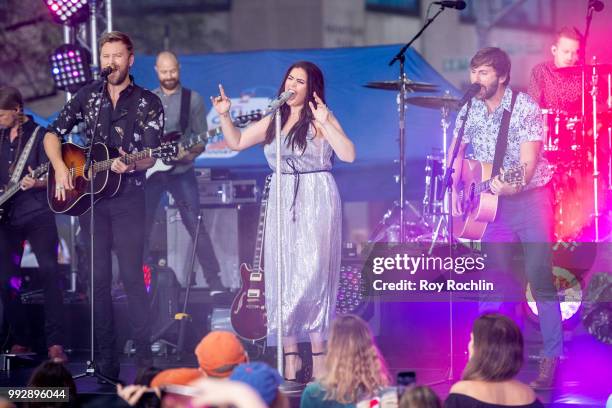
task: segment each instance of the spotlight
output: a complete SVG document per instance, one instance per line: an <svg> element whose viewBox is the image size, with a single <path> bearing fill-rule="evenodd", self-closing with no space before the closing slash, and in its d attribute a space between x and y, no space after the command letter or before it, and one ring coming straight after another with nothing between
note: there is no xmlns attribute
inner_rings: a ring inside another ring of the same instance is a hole
<svg viewBox="0 0 612 408"><path fill-rule="evenodd" d="M559 296L562 321L568 320L576 314L581 305L583 296L581 284L580 283L573 273L566 269L554 266L553 270L553 274L555 278L555 286L557 287ZM526 291L526 296L529 308L537 317L538 313L537 306L531 291L530 285L528 283Z"/></svg>
<svg viewBox="0 0 612 408"><path fill-rule="evenodd" d="M79 46L70 44L64 44L56 49L49 58L51 65L51 72L57 88L63 90L73 93L77 91L84 85L88 83L92 80L92 75L90 65L90 56L89 51Z"/></svg>
<svg viewBox="0 0 612 408"><path fill-rule="evenodd" d="M89 9L88 0L43 0L48 8L54 22L64 25L75 26L84 22L87 20L89 13Z"/></svg>

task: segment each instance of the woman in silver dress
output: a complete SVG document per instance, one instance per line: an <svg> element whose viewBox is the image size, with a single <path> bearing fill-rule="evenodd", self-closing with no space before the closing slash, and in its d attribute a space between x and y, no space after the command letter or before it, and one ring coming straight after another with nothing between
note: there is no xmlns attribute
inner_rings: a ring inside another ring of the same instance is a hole
<svg viewBox="0 0 612 408"><path fill-rule="evenodd" d="M300 60L289 67L278 91L278 95L292 89L295 94L280 108L282 128L281 163L282 247L283 295L283 342L286 379L294 380L302 365L297 352L297 342L308 337L312 347L314 377L319 377L324 372L325 337L333 316L340 269L341 247L341 204L336 184L330 172L334 153L341 161L352 162L355 158L355 147L325 104L323 73L314 63ZM239 151L258 144L264 144L264 153L271 169L275 171L276 147L274 122L270 115L240 132L232 123L230 112L231 101L225 94L223 87L219 85L220 95L210 99L219 115L225 140L231 149ZM277 310L274 296L276 292L276 180L273 176L269 197L265 231L264 260L266 291L266 307L269 337L275 335Z"/></svg>

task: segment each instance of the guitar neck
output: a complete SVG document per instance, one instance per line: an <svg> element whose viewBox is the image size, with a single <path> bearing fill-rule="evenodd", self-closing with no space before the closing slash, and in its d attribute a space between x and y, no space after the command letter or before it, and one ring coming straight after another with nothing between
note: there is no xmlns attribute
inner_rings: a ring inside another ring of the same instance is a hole
<svg viewBox="0 0 612 408"><path fill-rule="evenodd" d="M265 221L267 208L267 204L269 189L270 179L267 179L262 196L262 199L259 217L256 240L254 259L253 264L253 268L256 268L258 270L262 270L261 265L263 244L263 240L265 232Z"/></svg>
<svg viewBox="0 0 612 408"><path fill-rule="evenodd" d="M138 161L152 156L153 149L147 148L148 149L131 154L126 155L121 157L122 162L128 165ZM92 167L94 172L95 173L109 170L113 162L117 157L94 163Z"/></svg>
<svg viewBox="0 0 612 408"><path fill-rule="evenodd" d="M0 195L0 205L4 204L9 199L20 190L21 182L16 184L12 185L5 191ZM38 167L32 172L31 176L35 179L39 178L47 172L49 167L49 163L48 162Z"/></svg>

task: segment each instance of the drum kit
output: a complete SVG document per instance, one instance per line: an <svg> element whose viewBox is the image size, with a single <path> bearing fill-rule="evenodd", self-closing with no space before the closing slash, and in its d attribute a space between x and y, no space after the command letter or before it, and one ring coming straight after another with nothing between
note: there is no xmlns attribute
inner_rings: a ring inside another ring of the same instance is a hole
<svg viewBox="0 0 612 408"><path fill-rule="evenodd" d="M459 99L452 96L447 90L442 96L411 96L404 99L406 104L440 111L443 149L439 149L426 157L425 170L425 186L422 206L420 210L408 202L406 204L415 217L405 218L406 227L403 236L398 225L402 209L398 202L393 207L386 212L378 227L372 235L371 241L398 242L416 242L436 240L440 234L440 228L448 208L445 198L444 177L446 166L448 139L448 129L450 125L450 112L459 109ZM440 90L437 85L404 79L405 89L409 92L431 93ZM384 81L370 82L363 86L369 88L400 92L402 87L401 81ZM399 184L404 186L403 172L400 172ZM443 229L441 237L447 238Z"/></svg>
<svg viewBox="0 0 612 408"><path fill-rule="evenodd" d="M593 113L570 112L549 108L542 109L545 133L543 146L544 155L554 170L552 182L554 198L555 239L559 241L577 240L587 225L595 225L595 241L599 241L599 221L605 200L612 192L612 77L612 65L592 64L593 65L561 68L569 73L588 71L592 73L591 84L592 89L587 93L593 100ZM439 239L448 240L446 229L441 227L448 213L444 183L447 155L449 119L451 111L459 109L459 100L446 91L442 96L412 96L404 98L406 104L440 111L443 150L439 149L426 157L425 168L424 191L421 210L407 203L414 217L405 219L405 234L401 236L398 224L398 212L402 211L397 202L383 217L370 240L374 242L434 242ZM438 87L433 84L404 79L404 85L408 92L432 93L438 91ZM368 88L401 92L402 82L397 80L372 82L363 85ZM605 109L596 102L602 99L597 86L598 77L605 77L607 86ZM398 182L403 185L404 181L401 176Z"/></svg>
<svg viewBox="0 0 612 408"><path fill-rule="evenodd" d="M572 66L558 69L560 73L575 78L582 73L589 73L590 79L585 76L582 97L582 109L576 113L550 108L542 109L545 133L544 146L544 155L555 170L552 181L554 197L555 238L559 241L582 240L600 241L605 231L601 219L606 208L606 199L612 192L612 115L612 64L593 64ZM586 84L590 84L590 89L586 89ZM605 82L605 89L600 88Z"/></svg>

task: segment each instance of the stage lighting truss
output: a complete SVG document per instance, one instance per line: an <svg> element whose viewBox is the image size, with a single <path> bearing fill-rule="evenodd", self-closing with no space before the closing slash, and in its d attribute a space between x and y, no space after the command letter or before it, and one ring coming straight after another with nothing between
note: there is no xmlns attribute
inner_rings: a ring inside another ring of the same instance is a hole
<svg viewBox="0 0 612 408"><path fill-rule="evenodd" d="M566 321L573 317L578 311L581 305L583 297L583 293L580 281L576 277L573 273L566 269L555 266L553 269L553 274L555 278L555 286L557 287L560 303L562 321ZM526 296L529 308L536 317L538 314L536 303L529 284L528 283L526 290Z"/></svg>
<svg viewBox="0 0 612 408"><path fill-rule="evenodd" d="M87 20L89 15L89 0L44 0L54 22L64 25L73 26L79 25Z"/></svg>
<svg viewBox="0 0 612 408"><path fill-rule="evenodd" d="M51 68L52 76L57 88L63 90L73 93L77 91L84 85L88 83L92 80L92 74L90 64L90 55L89 51L82 47L70 44L66 44L57 48L50 57Z"/></svg>

